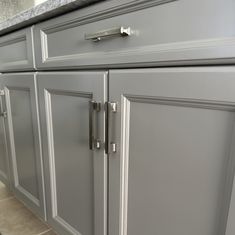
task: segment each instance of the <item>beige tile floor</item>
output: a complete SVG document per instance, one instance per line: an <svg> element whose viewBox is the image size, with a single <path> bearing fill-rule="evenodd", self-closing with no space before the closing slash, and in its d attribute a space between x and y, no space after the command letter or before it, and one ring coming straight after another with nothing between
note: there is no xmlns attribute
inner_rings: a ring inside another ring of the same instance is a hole
<svg viewBox="0 0 235 235"><path fill-rule="evenodd" d="M0 234L3 235L56 235L48 226L41 221L30 211L10 193L0 181Z"/></svg>

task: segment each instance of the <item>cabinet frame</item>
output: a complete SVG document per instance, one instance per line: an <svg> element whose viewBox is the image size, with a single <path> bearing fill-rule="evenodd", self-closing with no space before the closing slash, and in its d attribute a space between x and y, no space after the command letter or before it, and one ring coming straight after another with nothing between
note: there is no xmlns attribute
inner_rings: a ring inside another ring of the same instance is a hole
<svg viewBox="0 0 235 235"><path fill-rule="evenodd" d="M80 233L78 226L69 216L61 212L61 199L58 201L58 190L61 189L61 183L58 178L60 172L56 165L62 161L58 153L61 146L56 145L56 137L54 126L57 120L62 118L62 116L53 115L53 110L56 98L56 96L67 97L86 98L87 102L83 107L83 112L89 112L89 101L93 100L101 103L101 111L97 115L99 116L98 120L101 145L101 149L89 150L89 143L88 132L86 138L80 143L77 136L72 135L70 144L75 148L83 148L86 143L86 150L84 154L91 153L93 164L93 202L94 208L93 223L95 235L107 235L107 168L108 160L104 150L105 127L104 123L105 119L104 114L104 104L107 100L107 71L81 71L79 72L40 72L37 74L39 94L40 112L42 128L43 154L45 166L45 175L46 191L48 219L48 223L59 233L69 235L76 235ZM68 193L62 192L64 199L68 204ZM68 154L74 163L74 157L75 153ZM74 186L74 193L78 194L79 189ZM71 212L71 216L77 213L75 204L74 209L76 213ZM72 145L78 140L76 147ZM70 183L75 183L76 179ZM83 202L78 202L79 206ZM69 115L68 112L63 115ZM64 124L61 128L65 128ZM66 124L66 119L63 120ZM60 108L63 110L63 106Z"/></svg>
<svg viewBox="0 0 235 235"><path fill-rule="evenodd" d="M44 184L43 161L42 156L41 135L38 104L37 94L37 90L36 73L21 73L19 74L7 74L1 75L2 81L1 87L4 92L5 108L7 112L6 124L9 158L11 164L10 171L12 180L11 181L11 188L14 193L16 197L23 201L30 209L41 217L46 219L45 195ZM29 92L30 103L31 117L33 131L33 135L34 151L35 163L35 177L37 184L38 198L37 198L21 186L20 183L17 167L17 155L15 147L15 133L13 121L12 116L11 104L10 91L12 89Z"/></svg>

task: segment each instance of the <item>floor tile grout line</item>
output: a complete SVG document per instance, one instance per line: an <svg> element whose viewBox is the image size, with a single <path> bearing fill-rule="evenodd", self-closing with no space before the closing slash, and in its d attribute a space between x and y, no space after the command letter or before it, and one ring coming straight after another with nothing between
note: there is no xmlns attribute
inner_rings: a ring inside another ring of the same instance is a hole
<svg viewBox="0 0 235 235"><path fill-rule="evenodd" d="M52 230L53 229L49 229L47 230L42 232L38 234L34 234L37 235L42 235Z"/></svg>

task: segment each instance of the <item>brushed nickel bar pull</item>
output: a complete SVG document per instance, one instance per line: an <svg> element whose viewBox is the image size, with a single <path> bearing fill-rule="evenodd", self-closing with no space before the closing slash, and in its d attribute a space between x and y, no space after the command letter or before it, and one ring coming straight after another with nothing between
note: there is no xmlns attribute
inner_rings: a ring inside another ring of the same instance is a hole
<svg viewBox="0 0 235 235"><path fill-rule="evenodd" d="M121 27L109 29L101 31L94 33L85 34L85 40L91 40L95 42L101 41L103 39L116 36L122 36L120 37L126 36L130 36L131 34L131 28L129 27L125 27L121 26Z"/></svg>
<svg viewBox="0 0 235 235"><path fill-rule="evenodd" d="M98 112L101 110L101 103L96 102L92 100L93 101L89 101L89 148L90 150L99 149L101 148L101 141L96 137L97 133L97 120L95 120L95 118L97 119L96 115L94 114Z"/></svg>
<svg viewBox="0 0 235 235"><path fill-rule="evenodd" d="M113 141L114 129L113 131L114 125L114 115L117 111L117 103L115 102L106 102L105 105L105 117L106 127L106 131L105 136L106 134L105 141L105 153L107 154L116 153L117 151L117 144Z"/></svg>
<svg viewBox="0 0 235 235"><path fill-rule="evenodd" d="M4 109L3 106L3 99L5 98L2 98L6 95L5 94L4 90L0 90L0 97L1 95L0 100L0 117L7 118L7 112L2 109Z"/></svg>
<svg viewBox="0 0 235 235"><path fill-rule="evenodd" d="M7 113L8 112L4 111L0 113L0 117L7 118Z"/></svg>

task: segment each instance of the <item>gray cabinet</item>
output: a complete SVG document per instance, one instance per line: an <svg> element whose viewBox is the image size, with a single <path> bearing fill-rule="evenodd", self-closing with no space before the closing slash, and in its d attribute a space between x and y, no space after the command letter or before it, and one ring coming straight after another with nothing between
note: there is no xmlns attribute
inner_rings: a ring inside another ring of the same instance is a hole
<svg viewBox="0 0 235 235"><path fill-rule="evenodd" d="M38 73L1 74L3 95L0 99L2 111L6 111L0 119L0 180L13 182L13 193L39 215L44 216L46 211L48 223L61 235L226 235L235 235L235 184L234 180L235 166L235 66L208 66L234 63L235 48L234 31L235 17L234 13L235 1L205 0L114 0L107 1L42 22L29 28L23 29L0 38L0 71L8 72L33 71L37 69ZM178 66L193 65L196 67L180 67L170 68L170 65ZM156 68L160 66L168 66L168 68ZM202 68L194 65L207 65Z"/></svg>
<svg viewBox="0 0 235 235"><path fill-rule="evenodd" d="M32 35L33 31L33 27L28 27L30 28L23 29L5 36L0 37L0 71L18 71L33 70L34 68L34 56L33 39Z"/></svg>
<svg viewBox="0 0 235 235"><path fill-rule="evenodd" d="M105 132L104 119L104 112L103 105L107 98L107 73L102 71L92 72L83 72L39 73L37 76L38 80L43 142L43 150L45 163L46 201L47 199L48 222L59 234L66 235L75 235L79 234L88 235L102 235L106 234L107 219L106 216L107 210L106 205L107 197L106 193L107 183L107 159L103 149ZM93 140L90 144L88 140Z"/></svg>
<svg viewBox="0 0 235 235"><path fill-rule="evenodd" d="M235 182L234 180L233 187L232 195L229 211L228 221L227 224L226 235L231 235L235 234L235 225L234 221L235 215Z"/></svg>
<svg viewBox="0 0 235 235"><path fill-rule="evenodd" d="M1 75L2 82L1 86L5 94L5 100L7 115L7 132L8 138L9 156L11 163L11 169L13 181L12 189L16 196L21 200L36 213L42 217L45 217L43 178L42 159L40 134L37 95L35 75L31 73L23 74L15 74Z"/></svg>
<svg viewBox="0 0 235 235"><path fill-rule="evenodd" d="M230 213L229 208L234 175L235 163L234 141L235 107L234 79L235 67L204 68L180 68L121 70L111 70L109 77L109 92L111 101L117 101L117 112L112 114L113 125L109 140L119 146L116 153L111 153L109 157L109 235L134 235L138 234L157 235L180 235L184 234L199 235L207 235L224 234L228 223L227 235L234 234L234 208L235 196L233 192ZM229 212L229 219L227 224L227 216Z"/></svg>
<svg viewBox="0 0 235 235"><path fill-rule="evenodd" d="M8 184L8 169L7 158L6 141L5 130L4 121L2 117L0 117L0 181L1 181L6 184Z"/></svg>
<svg viewBox="0 0 235 235"><path fill-rule="evenodd" d="M68 68L113 68L155 66L168 66L171 64L183 65L188 64L207 64L230 63L234 62L235 47L234 38L235 32L234 28L235 20L233 9L235 8L235 2L231 0L227 0L225 4L222 0L182 0L178 1L172 0L113 0L111 1L104 1L98 4L51 19L40 23L36 25L34 30L36 67L41 70L56 70ZM121 25L125 29L130 28L130 36L121 36ZM98 38L102 40L93 42L91 36L94 40ZM197 15L200 11L200 17Z"/></svg>

